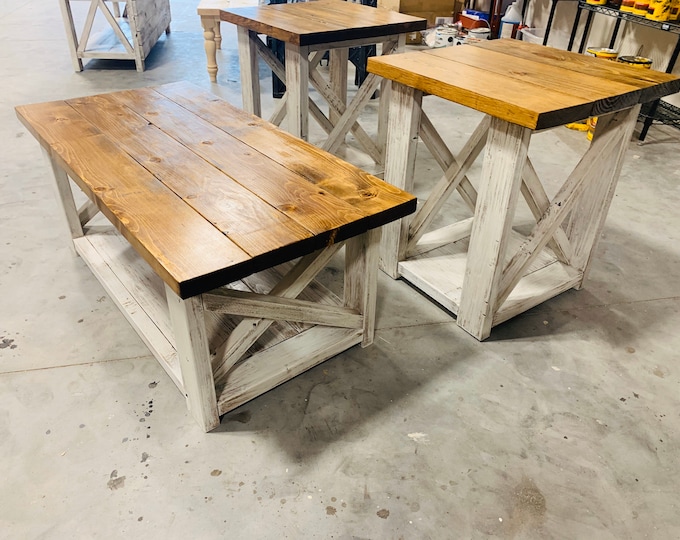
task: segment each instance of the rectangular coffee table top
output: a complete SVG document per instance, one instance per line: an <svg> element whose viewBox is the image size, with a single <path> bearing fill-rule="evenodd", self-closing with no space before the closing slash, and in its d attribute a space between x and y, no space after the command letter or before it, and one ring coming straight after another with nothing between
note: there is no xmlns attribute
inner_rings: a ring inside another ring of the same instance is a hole
<svg viewBox="0 0 680 540"><path fill-rule="evenodd" d="M62 169L72 178L155 271L180 296L186 299L357 235L415 211L415 197L267 123L186 82L167 85L17 107L17 115Z"/></svg>
<svg viewBox="0 0 680 540"><path fill-rule="evenodd" d="M418 51L404 54L368 58L368 71L417 89L472 108L509 122L533 129L544 129L630 107L639 103L644 103L680 91L680 80L677 76L618 63L512 39L500 39L477 44Z"/></svg>
<svg viewBox="0 0 680 540"><path fill-rule="evenodd" d="M426 19L339 0L318 0L320 1L289 4L274 4L243 8L222 9L219 16L222 20L283 41L305 46L387 36L425 30L427 23Z"/></svg>

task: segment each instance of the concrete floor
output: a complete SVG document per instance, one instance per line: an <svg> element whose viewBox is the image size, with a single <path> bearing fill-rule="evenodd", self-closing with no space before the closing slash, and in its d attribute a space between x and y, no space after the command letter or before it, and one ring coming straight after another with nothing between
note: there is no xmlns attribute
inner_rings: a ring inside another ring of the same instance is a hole
<svg viewBox="0 0 680 540"><path fill-rule="evenodd" d="M57 2L38 0L0 0L0 157L0 246L0 537L13 539L56 538L337 538L341 539L560 538L680 538L679 490L680 300L680 152L680 130L653 126L644 145L632 141L590 278L582 291L570 291L495 329L489 341L480 344L457 327L453 318L403 282L381 275L377 339L373 347L348 351L225 416L216 432L202 434L187 412L182 397L81 260L72 257L62 230L48 172L37 144L15 118L12 106L186 79L240 104L235 32L225 24L218 85L208 83L196 1L172 0L173 32L157 44L140 75L130 62L90 61L82 73L73 73ZM587 145L584 134L560 129L535 137L531 154L543 176L561 178ZM428 100L426 106L457 147L478 117L460 108ZM439 174L426 152L421 152L417 190Z"/></svg>

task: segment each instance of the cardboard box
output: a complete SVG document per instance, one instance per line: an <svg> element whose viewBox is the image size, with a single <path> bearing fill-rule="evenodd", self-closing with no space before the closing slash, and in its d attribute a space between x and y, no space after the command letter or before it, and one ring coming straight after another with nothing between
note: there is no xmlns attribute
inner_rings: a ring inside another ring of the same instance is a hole
<svg viewBox="0 0 680 540"><path fill-rule="evenodd" d="M453 16L454 4L454 0L401 0L400 5L400 12L418 17L424 18L428 21L427 28L434 28L437 24L437 20L446 19L448 23L453 21L449 19ZM422 35L419 32L407 35L406 44L420 44L422 41ZM413 8L425 8L423 9L411 9Z"/></svg>

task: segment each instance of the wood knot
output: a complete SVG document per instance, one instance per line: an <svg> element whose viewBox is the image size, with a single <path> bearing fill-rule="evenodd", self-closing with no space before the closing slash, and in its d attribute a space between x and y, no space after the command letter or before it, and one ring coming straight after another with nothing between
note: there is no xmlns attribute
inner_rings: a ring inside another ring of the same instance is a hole
<svg viewBox="0 0 680 540"><path fill-rule="evenodd" d="M155 163L159 163L161 162L161 158L154 156L150 158L149 161Z"/></svg>
<svg viewBox="0 0 680 540"><path fill-rule="evenodd" d="M212 145L213 143L212 141L208 140L206 141L201 141L201 144L206 145Z"/></svg>

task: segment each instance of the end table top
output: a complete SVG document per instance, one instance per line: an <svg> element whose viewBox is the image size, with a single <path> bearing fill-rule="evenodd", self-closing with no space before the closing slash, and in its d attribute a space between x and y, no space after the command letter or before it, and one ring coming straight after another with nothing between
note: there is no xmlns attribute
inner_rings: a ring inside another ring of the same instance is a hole
<svg viewBox="0 0 680 540"><path fill-rule="evenodd" d="M424 30L427 24L426 19L406 15L396 12L338 0L319 0L319 1L288 4L274 4L242 8L224 9L220 10L220 19L262 34L287 42L304 46L401 34Z"/></svg>
<svg viewBox="0 0 680 540"><path fill-rule="evenodd" d="M481 43L372 58L368 59L368 71L422 91L464 105L509 122L533 129L544 129L623 109L680 91L680 77L657 71L633 67L620 63L511 39L500 39Z"/></svg>

